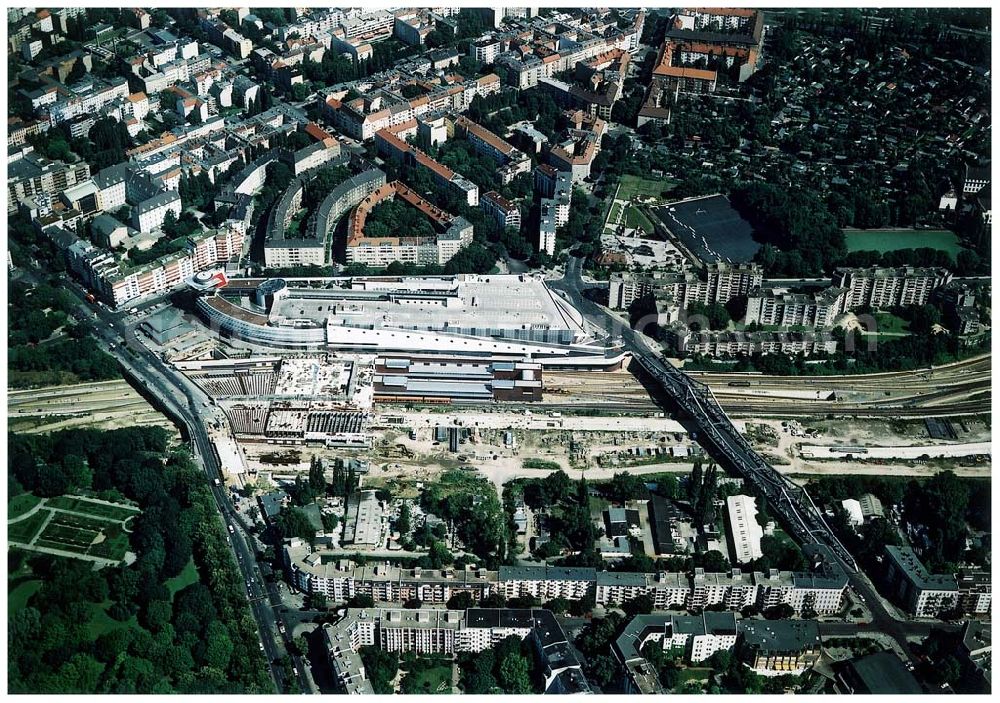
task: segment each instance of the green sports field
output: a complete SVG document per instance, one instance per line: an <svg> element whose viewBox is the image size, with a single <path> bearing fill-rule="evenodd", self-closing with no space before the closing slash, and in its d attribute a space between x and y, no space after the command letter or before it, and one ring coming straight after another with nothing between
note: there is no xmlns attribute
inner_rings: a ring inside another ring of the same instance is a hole
<svg viewBox="0 0 1000 703"><path fill-rule="evenodd" d="M636 195L641 195L649 197L660 198L662 193L670 188L673 182L668 180L657 180L645 179L634 175L624 174L620 180L620 187L617 194L617 199L627 201Z"/></svg>
<svg viewBox="0 0 1000 703"><path fill-rule="evenodd" d="M849 252L860 251L877 251L883 253L903 249L932 248L948 252L954 258L963 248L954 232L944 230L905 230L881 230L877 231L845 230L845 239Z"/></svg>

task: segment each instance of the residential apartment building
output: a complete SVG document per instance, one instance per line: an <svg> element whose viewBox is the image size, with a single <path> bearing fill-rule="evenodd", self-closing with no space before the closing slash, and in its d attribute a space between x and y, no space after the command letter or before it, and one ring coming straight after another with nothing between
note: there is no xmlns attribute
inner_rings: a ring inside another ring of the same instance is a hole
<svg viewBox="0 0 1000 703"><path fill-rule="evenodd" d="M691 581L686 574L659 572L654 574L644 573L600 571L596 577L596 602L603 604L622 604L641 596L649 596L654 600L654 609L661 610L671 609L675 606L682 608L691 601L692 595Z"/></svg>
<svg viewBox="0 0 1000 703"><path fill-rule="evenodd" d="M695 354L710 356L736 356L742 354L802 354L807 355L836 353L838 342L827 333L797 332L694 332L681 322L676 322L666 329L666 343L674 348L678 354L690 355Z"/></svg>
<svg viewBox="0 0 1000 703"><path fill-rule="evenodd" d="M767 620L745 619L739 622L739 642L736 655L753 670L764 675L799 674L812 667L820 658L822 651L822 643L817 623L812 620Z"/></svg>
<svg viewBox="0 0 1000 703"><path fill-rule="evenodd" d="M949 283L953 276L948 270L941 268L921 268L908 266L895 268L886 268L874 266L870 268L836 268L833 278L833 285L837 288L847 289L845 308L849 310L865 306L876 308L889 308L894 306L923 305L927 303L934 290Z"/></svg>
<svg viewBox="0 0 1000 703"><path fill-rule="evenodd" d="M919 617L935 617L957 605L959 597L959 585L953 574L931 574L910 547L886 546L886 555L887 579L891 586L893 593L912 615Z"/></svg>
<svg viewBox="0 0 1000 703"><path fill-rule="evenodd" d="M736 619L734 614L707 611L701 615L692 617L663 614L639 615L631 619L612 646L612 652L625 670L624 689L626 693L651 694L670 693L663 686L656 671L641 653L650 644L661 646L671 656L680 654L689 663L703 661L719 651L732 651L740 662L762 675L801 674L814 665L820 658L822 642L816 622L804 620L778 620Z"/></svg>
<svg viewBox="0 0 1000 703"><path fill-rule="evenodd" d="M750 605L763 609L784 603L789 604L799 613L809 609L823 616L840 612L848 579L828 550L818 545L808 545L803 548L811 567L808 572L788 572L750 573L735 569L728 573L706 573L700 568L690 574L614 572L541 566L522 567L502 566L498 572L474 568L434 570L373 564L357 567L350 561L332 556L321 547L314 549L301 539L286 540L283 552L288 578L295 588L306 593L320 593L337 602L344 602L356 595L368 595L378 602L403 602L415 598L427 603L443 603L458 593L468 593L477 601L496 592L510 598L530 596L546 601L559 597L576 600L585 597L592 589L597 603L605 606L620 605L641 596L650 596L657 610L723 608L736 611Z"/></svg>
<svg viewBox="0 0 1000 703"><path fill-rule="evenodd" d="M531 162L528 156L489 130L460 115L454 122L454 126L456 134L464 137L472 144L476 151L494 160L499 166L498 173L503 184L508 183L521 173L528 173L531 168Z"/></svg>
<svg viewBox="0 0 1000 703"><path fill-rule="evenodd" d="M543 602L556 598L577 599L585 597L595 584L597 572L592 568L557 567L543 566L511 566L501 565L499 572L498 590L505 598L532 597L538 598Z"/></svg>
<svg viewBox="0 0 1000 703"><path fill-rule="evenodd" d="M431 158L421 150L407 143L399 135L407 131L416 132L416 121L412 120L399 126L395 130L383 129L376 132L376 142L380 156L421 168L429 173L438 186L449 190L471 207L479 206L479 189L474 183Z"/></svg>
<svg viewBox="0 0 1000 703"><path fill-rule="evenodd" d="M245 230L225 225L220 230L204 230L186 238L183 249L140 266L130 266L128 260L119 260L112 252L98 248L72 235L60 235L61 229L51 228L59 239L54 239L58 247L64 251L69 268L81 278L86 286L102 299L114 306L121 306L136 299L169 291L200 271L219 265L224 265L243 251Z"/></svg>
<svg viewBox="0 0 1000 703"><path fill-rule="evenodd" d="M549 693L590 693L590 688L581 671L581 666L560 625L551 612L545 610L489 609L474 608L467 611L374 609L349 609L339 621L324 626L324 637L336 678L345 692L370 693L371 685L357 651L360 647L373 646L388 652L426 654L450 654L482 651L511 636L529 640L538 657L545 690Z"/></svg>
<svg viewBox="0 0 1000 703"><path fill-rule="evenodd" d="M471 243L473 235L473 227L465 218L458 216L453 217L423 198L398 180L380 187L364 198L351 213L348 221L345 254L348 263L361 263L376 267L384 267L394 262L411 263L421 265L434 264L443 265L461 249ZM383 236L369 236L365 231L366 220L372 209L378 204L396 198L402 200L423 213L437 228L436 236L421 237L391 235Z"/></svg>
<svg viewBox="0 0 1000 703"><path fill-rule="evenodd" d="M503 50L504 44L500 39L493 37L488 37L469 42L467 54L472 58L484 65L491 64L495 62L497 58Z"/></svg>
<svg viewBox="0 0 1000 703"><path fill-rule="evenodd" d="M550 164L539 164L535 171L535 189L541 195L540 206L539 232L537 245L538 250L552 256L555 252L557 230L568 222L572 197L573 180L570 171L560 171Z"/></svg>
<svg viewBox="0 0 1000 703"><path fill-rule="evenodd" d="M487 96L498 92L500 87L499 77L493 73L470 81L455 76L445 84L425 84L431 91L408 100L389 90L374 90L361 97L345 100L330 96L321 106L322 114L345 134L362 141L370 140L382 129L391 129L411 121L429 112L444 110L465 111L475 96Z"/></svg>
<svg viewBox="0 0 1000 703"><path fill-rule="evenodd" d="M833 326L836 317L846 311L847 290L839 288L829 288L819 292L808 294L761 288L755 288L747 295L747 309L744 321L748 325L753 323L769 326L827 328Z"/></svg>
<svg viewBox="0 0 1000 703"><path fill-rule="evenodd" d="M201 25L208 35L209 41L239 60L247 59L253 50L253 42L221 21L208 19L202 19Z"/></svg>
<svg viewBox="0 0 1000 703"><path fill-rule="evenodd" d="M966 164L962 187L962 193L966 198L977 194L991 184L991 162L988 160L980 164Z"/></svg>
<svg viewBox="0 0 1000 703"><path fill-rule="evenodd" d="M549 161L557 170L570 172L573 183L578 183L589 177L593 160L600 151L602 139L607 129L606 123L601 118L579 111L566 113L573 128L568 129L563 139L552 146L549 152Z"/></svg>
<svg viewBox="0 0 1000 703"><path fill-rule="evenodd" d="M698 275L691 272L642 275L625 272L612 274L609 284L609 306L615 309L627 309L638 298L659 292L667 293L673 300L676 307L684 310L693 302L700 302L709 305L716 303L724 304L735 297L749 294L751 290L759 288L763 281L763 272L759 264L730 264L726 262L709 263Z"/></svg>
<svg viewBox="0 0 1000 703"><path fill-rule="evenodd" d="M114 77L106 81L96 78L91 78L81 84L74 85L74 90L69 97L56 100L45 108L52 126L83 116L97 113L116 101L124 100L130 93L127 79L123 77Z"/></svg>
<svg viewBox="0 0 1000 703"><path fill-rule="evenodd" d="M992 592L990 571L982 571L962 570L957 576L959 595L958 603L963 613L970 615L985 615L991 613L991 600Z"/></svg>
<svg viewBox="0 0 1000 703"><path fill-rule="evenodd" d="M140 232L150 232L161 228L166 218L168 213L173 213L174 219L179 218L182 208L180 195L175 191L165 191L137 203L134 207L132 213L132 226Z"/></svg>
<svg viewBox="0 0 1000 703"><path fill-rule="evenodd" d="M697 663L706 660L718 651L729 651L735 646L738 633L735 613L726 613L707 611L698 616L671 616L669 623L670 637L664 639L664 648L683 654L686 661Z"/></svg>
<svg viewBox="0 0 1000 703"><path fill-rule="evenodd" d="M18 117L12 117L8 119L8 135L7 140L8 148L23 146L27 141L28 137L45 132L49 129L50 125L47 120L35 120L25 121Z"/></svg>
<svg viewBox="0 0 1000 703"><path fill-rule="evenodd" d="M301 204L304 191L304 183L296 177L272 209L268 218L264 244L264 262L266 267L275 268L295 266L322 265L325 261L326 250L325 241L321 239L310 239L289 231L289 227L295 218L300 215ZM299 227L305 229L303 223L297 221Z"/></svg>
<svg viewBox="0 0 1000 703"><path fill-rule="evenodd" d="M521 223L520 209L517 205L508 201L495 191L490 191L482 196L480 204L485 214L496 222L501 229L510 228L520 229Z"/></svg>
<svg viewBox="0 0 1000 703"><path fill-rule="evenodd" d="M90 166L85 162L81 161L75 164L69 164L59 161L51 161L34 152L28 147L17 154L20 158L8 157L8 213L15 212L21 199L30 199L44 196L50 200L66 189L90 179Z"/></svg>
<svg viewBox="0 0 1000 703"><path fill-rule="evenodd" d="M630 25L624 28L607 28L601 37L581 27L566 26L556 30L558 36L547 30L531 30L513 40L508 49L495 58L497 64L505 67L508 83L522 90L537 86L540 80L573 68L579 62L585 62L609 51L617 49L634 52L638 49L645 17L644 12L638 12Z"/></svg>
<svg viewBox="0 0 1000 703"><path fill-rule="evenodd" d="M411 599L418 599L425 603L446 603L451 597L466 592L478 601L494 592L498 574L484 569L454 569L432 570L417 567L407 568L378 564L356 566L348 560L334 558L320 549L314 550L303 539L286 540L283 552L286 569L292 586L305 593L321 593L336 602L344 602L356 595L367 595L380 602L404 602Z"/></svg>

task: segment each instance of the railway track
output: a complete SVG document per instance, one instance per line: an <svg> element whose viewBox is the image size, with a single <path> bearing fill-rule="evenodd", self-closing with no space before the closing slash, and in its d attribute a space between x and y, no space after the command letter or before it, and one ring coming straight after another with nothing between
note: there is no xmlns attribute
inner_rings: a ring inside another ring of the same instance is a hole
<svg viewBox="0 0 1000 703"><path fill-rule="evenodd" d="M722 403L727 413L736 417L809 417L830 414L853 417L906 418L949 417L982 415L991 413L991 406L988 398L980 402L960 403L952 403L926 407L886 407L841 406L826 408L812 407L806 408L800 403L791 403L767 406L730 404Z"/></svg>
<svg viewBox="0 0 1000 703"><path fill-rule="evenodd" d="M867 388L898 387L919 387L924 386L939 387L951 381L969 381L971 375L976 379L989 379L991 372L991 355L987 354L948 364L919 370L868 374L826 376L771 376L753 373L723 373L696 371L686 372L693 378L715 388L737 383L743 385L777 388L785 387L799 389L804 387L831 388L863 386Z"/></svg>

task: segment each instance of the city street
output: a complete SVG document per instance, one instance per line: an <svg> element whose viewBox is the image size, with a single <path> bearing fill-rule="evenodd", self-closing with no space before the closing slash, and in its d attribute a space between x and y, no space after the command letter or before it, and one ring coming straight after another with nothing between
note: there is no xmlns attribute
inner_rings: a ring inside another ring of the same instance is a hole
<svg viewBox="0 0 1000 703"><path fill-rule="evenodd" d="M85 320L93 312L96 316L95 334L121 363L125 373L146 390L162 407L165 413L177 419L190 443L193 455L205 470L227 529L229 542L244 580L248 585L248 603L257 622L261 645L277 690L283 691L287 686L282 669L276 662L287 653L277 627L281 619L276 609L282 604L275 584L265 582L257 561L256 550L250 546L256 540L247 530L232 504L225 485L214 485L214 479L221 477L221 469L205 428L206 421L216 416L211 399L181 375L173 372L136 338L133 326L124 325L122 313L114 313L102 307L95 307L86 301L86 291L74 282L65 287L77 298ZM307 662L292 656L298 684L302 691L312 692L313 688L307 672ZM155 305L157 301L150 301L144 307Z"/></svg>

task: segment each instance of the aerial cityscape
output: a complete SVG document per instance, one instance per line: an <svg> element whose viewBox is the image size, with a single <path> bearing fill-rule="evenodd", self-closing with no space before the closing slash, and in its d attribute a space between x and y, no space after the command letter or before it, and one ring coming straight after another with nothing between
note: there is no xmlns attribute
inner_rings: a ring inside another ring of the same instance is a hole
<svg viewBox="0 0 1000 703"><path fill-rule="evenodd" d="M986 694L991 693L991 32L989 8L226 7L57 7L7 8L8 693L27 694Z"/></svg>

